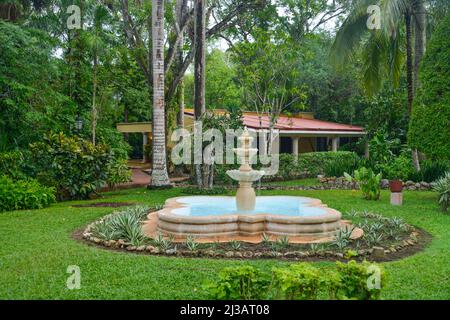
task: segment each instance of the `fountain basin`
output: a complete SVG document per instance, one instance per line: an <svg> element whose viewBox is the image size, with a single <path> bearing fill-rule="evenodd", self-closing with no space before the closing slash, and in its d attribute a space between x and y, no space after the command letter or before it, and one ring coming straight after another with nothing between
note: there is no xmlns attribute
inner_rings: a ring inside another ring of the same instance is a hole
<svg viewBox="0 0 450 320"><path fill-rule="evenodd" d="M167 200L163 209L157 212L157 230L162 233L179 237L184 237L191 235L198 237L245 236L253 236L265 233L269 235L304 236L315 238L332 237L342 226L341 213L333 209L329 208L318 199L304 197L286 196L270 196L256 197L255 209L251 211L237 211L235 197L211 196L174 197Z"/></svg>

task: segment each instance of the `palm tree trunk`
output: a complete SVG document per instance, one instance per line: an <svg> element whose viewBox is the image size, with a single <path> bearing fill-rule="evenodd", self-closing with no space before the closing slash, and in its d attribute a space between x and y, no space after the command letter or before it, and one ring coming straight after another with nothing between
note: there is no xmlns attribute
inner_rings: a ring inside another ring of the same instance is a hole
<svg viewBox="0 0 450 320"><path fill-rule="evenodd" d="M178 85L177 90L177 97L179 109L177 117L177 125L180 129L184 127L184 111L185 107L184 94L184 77L182 77ZM178 70L181 70L183 66L183 55L184 35L184 31L180 29L180 39L178 47L177 62ZM177 9L177 20L180 25L182 21L187 9L187 0L178 0L177 3L178 8Z"/></svg>
<svg viewBox="0 0 450 320"><path fill-rule="evenodd" d="M153 74L153 109L152 126L153 134L152 171L151 186L157 187L170 185L167 169L166 152L165 119L164 82L164 0L154 0L152 7L152 40Z"/></svg>
<svg viewBox="0 0 450 320"><path fill-rule="evenodd" d="M414 59L413 72L414 96L420 84L419 79L419 73L420 63L425 52L426 42L426 11L425 6L423 0L416 0L413 8L414 16ZM417 149L415 149L412 154L413 162L416 171L420 171L420 165L418 153Z"/></svg>
<svg viewBox="0 0 450 320"><path fill-rule="evenodd" d="M96 144L96 137L97 117L96 97L97 91L97 66L98 64L97 51L96 49L94 54L93 75L93 87L92 108L92 142L95 147Z"/></svg>
<svg viewBox="0 0 450 320"><path fill-rule="evenodd" d="M194 44L195 48L194 67L194 108L195 120L199 120L206 111L205 102L205 56L206 34L205 0L195 0L195 23ZM201 169L201 164L196 164L195 172L197 176L196 179L198 188L207 187L207 183L204 177L201 176L205 174L205 168Z"/></svg>
<svg viewBox="0 0 450 320"><path fill-rule="evenodd" d="M412 67L412 61L411 28L411 14L409 13L405 13L406 35L406 72L407 80L408 102L408 113L410 117L411 116L414 93L414 87L412 73L413 72Z"/></svg>

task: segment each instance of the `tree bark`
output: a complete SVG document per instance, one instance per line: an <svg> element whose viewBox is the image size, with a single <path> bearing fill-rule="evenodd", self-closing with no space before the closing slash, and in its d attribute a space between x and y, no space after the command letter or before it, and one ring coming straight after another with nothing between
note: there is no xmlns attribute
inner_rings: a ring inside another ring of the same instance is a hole
<svg viewBox="0 0 450 320"><path fill-rule="evenodd" d="M177 116L177 125L180 129L184 127L184 111L185 107L184 94L184 75L179 82L177 89L177 96L178 104L179 108ZM184 29L179 28L180 36L179 34L180 39L178 44L177 63L177 69L179 74L183 75L185 73L182 71L184 59L183 58L184 34ZM176 14L177 14L178 25L181 25L185 15L187 14L187 0L177 0L177 10Z"/></svg>
<svg viewBox="0 0 450 320"><path fill-rule="evenodd" d="M425 52L426 44L426 9L423 0L419 0L415 2L414 9L414 60L413 73L414 95L415 95L420 85L419 77L420 63ZM416 171L420 171L420 166L419 157L417 149L415 149L412 154L413 162Z"/></svg>
<svg viewBox="0 0 450 320"><path fill-rule="evenodd" d="M412 108L414 93L414 87L412 73L412 47L411 42L412 38L411 33L411 15L409 12L405 14L406 40L406 72L407 80L408 102L408 113L411 117Z"/></svg>
<svg viewBox="0 0 450 320"><path fill-rule="evenodd" d="M205 0L195 0L194 17L195 15L194 38L194 48L195 52L194 57L194 114L195 120L199 120L206 111L205 102L205 61L206 29ZM209 171L206 164L195 164L196 168L195 168L197 184L199 188L207 188L209 179L205 176Z"/></svg>
<svg viewBox="0 0 450 320"><path fill-rule="evenodd" d="M153 116L152 123L153 137L152 141L153 153L151 186L166 186L170 185L167 169L166 152L165 119L164 68L164 0L154 0L152 7L152 42L153 82Z"/></svg>
<svg viewBox="0 0 450 320"><path fill-rule="evenodd" d="M194 73L194 105L195 119L197 120L206 112L205 101L205 55L206 51L205 47L206 43L206 31L205 0L195 0L195 33L194 40L195 44Z"/></svg>

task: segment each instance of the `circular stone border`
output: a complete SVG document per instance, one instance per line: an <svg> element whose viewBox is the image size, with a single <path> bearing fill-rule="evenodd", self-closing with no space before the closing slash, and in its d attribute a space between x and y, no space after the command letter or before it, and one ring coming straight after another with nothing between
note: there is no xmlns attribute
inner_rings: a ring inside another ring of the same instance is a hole
<svg viewBox="0 0 450 320"><path fill-rule="evenodd" d="M73 232L72 237L76 240L104 249L117 251L160 256L170 256L186 258L244 259L250 260L255 259L279 259L293 261L304 261L308 262L321 261L330 261L342 260L340 261L356 260L360 261L365 260L383 262L399 260L415 254L423 250L432 240L432 235L422 229L408 225L413 229L407 238L393 246L387 248L374 246L373 248L356 250L356 256L346 258L342 252L337 252L328 250L315 252L311 250L282 252L255 251L226 251L222 252L216 251L210 248L206 249L200 249L195 251L174 249L162 250L157 247L150 245L134 246L122 239L116 240L104 240L94 237L90 231L91 227L114 213L114 212L89 224L83 229L79 229Z"/></svg>

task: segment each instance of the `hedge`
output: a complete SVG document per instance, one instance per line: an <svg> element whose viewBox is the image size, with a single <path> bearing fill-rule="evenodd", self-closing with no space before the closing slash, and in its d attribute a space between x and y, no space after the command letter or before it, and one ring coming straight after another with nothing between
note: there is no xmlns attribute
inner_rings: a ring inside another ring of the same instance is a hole
<svg viewBox="0 0 450 320"><path fill-rule="evenodd" d="M420 72L419 76L421 85L417 93L413 108L408 135L408 142L410 146L416 148L430 159L450 159L450 92L449 88L450 76L450 44L448 35L450 34L450 13L438 27L428 45L427 50L422 60Z"/></svg>

